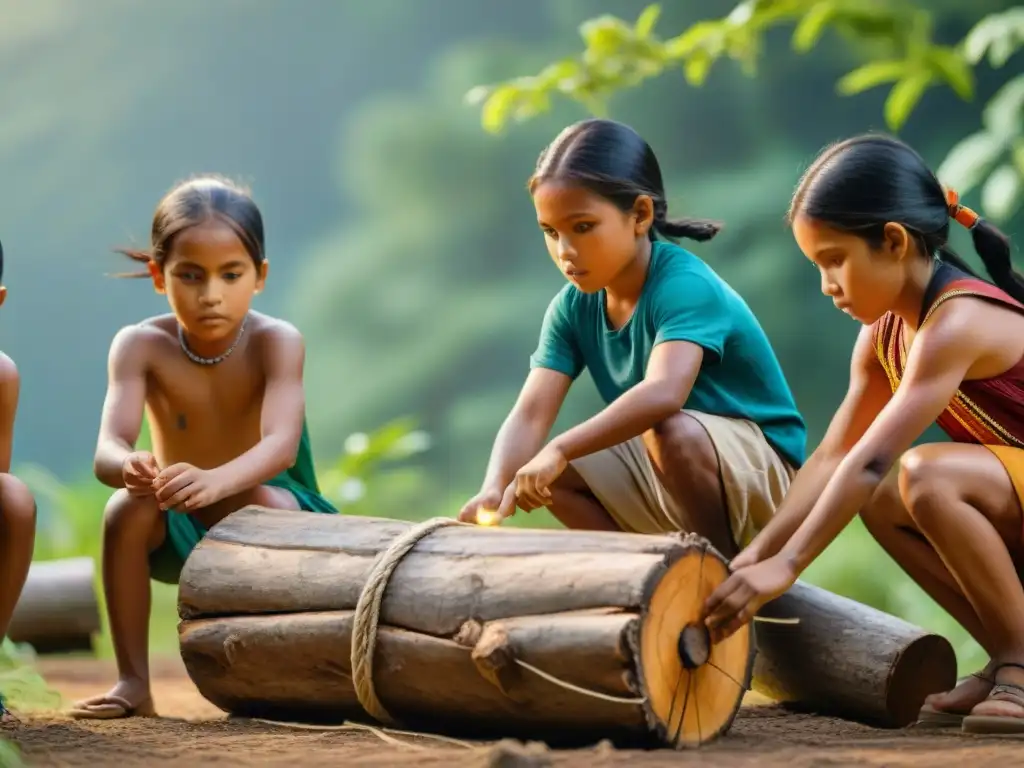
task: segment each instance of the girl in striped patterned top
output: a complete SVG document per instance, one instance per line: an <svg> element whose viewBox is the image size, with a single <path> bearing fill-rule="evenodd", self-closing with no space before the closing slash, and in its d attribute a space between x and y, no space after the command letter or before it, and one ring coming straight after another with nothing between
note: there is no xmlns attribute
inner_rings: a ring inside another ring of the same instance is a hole
<svg viewBox="0 0 1024 768"><path fill-rule="evenodd" d="M990 656L990 663L949 691L928 696L920 714L921 723L955 726L970 732L1024 732L1024 521L1024 282L1011 266L1009 239L994 226L960 203L956 193L943 187L919 155L903 143L885 136L865 135L830 146L806 172L795 193L789 217L798 246L820 272L822 292L842 311L864 324L853 351L849 389L822 442L798 474L772 522L732 563L733 575L707 600L706 619L714 637L723 638L750 619L764 603L783 593L858 512L877 541L923 589L964 626ZM992 283L977 276L947 246L951 221L968 228ZM934 422L952 439L950 443L913 445Z"/></svg>

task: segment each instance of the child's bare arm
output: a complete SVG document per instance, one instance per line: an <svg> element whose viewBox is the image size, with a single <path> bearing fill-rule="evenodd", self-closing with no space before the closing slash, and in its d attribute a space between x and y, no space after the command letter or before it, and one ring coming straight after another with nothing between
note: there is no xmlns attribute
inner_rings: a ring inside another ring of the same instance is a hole
<svg viewBox="0 0 1024 768"><path fill-rule="evenodd" d="M261 414L261 440L244 454L214 470L218 476L217 485L222 499L263 484L293 466L296 460L305 416L305 397L303 381L305 350L303 338L296 328L282 323L268 332L264 340L264 370L266 383Z"/></svg>
<svg viewBox="0 0 1024 768"><path fill-rule="evenodd" d="M544 368L536 368L530 372L517 400L496 436L483 487L502 493L514 477L516 472L540 450L554 423L572 383L571 377L559 372Z"/></svg>
<svg viewBox="0 0 1024 768"><path fill-rule="evenodd" d="M19 394L20 381L17 369L13 361L5 355L0 354L0 472L7 474L10 470L12 455L14 426Z"/></svg>
<svg viewBox="0 0 1024 768"><path fill-rule="evenodd" d="M94 460L94 474L103 484L116 488L124 487L123 467L125 459L135 451L135 444L140 434L145 402L148 341L147 336L152 330L131 325L120 330L113 339L108 356L108 384L102 411L100 428Z"/></svg>
<svg viewBox="0 0 1024 768"><path fill-rule="evenodd" d="M946 409L970 369L977 361L986 342L978 337L978 329L985 324L979 321L978 308L968 305L953 306L951 301L938 309L927 326L921 329L914 340L899 388L853 447L846 453L810 513L779 553L799 573L822 552L869 500L894 463Z"/></svg>
<svg viewBox="0 0 1024 768"><path fill-rule="evenodd" d="M777 512L761 532L734 562L734 568L749 565L775 555L807 516L841 461L861 438L892 396L891 386L878 358L873 344L874 326L865 326L860 331L851 358L850 379L846 396L831 421L825 436L797 474Z"/></svg>
<svg viewBox="0 0 1024 768"><path fill-rule="evenodd" d="M652 351L644 380L629 390L593 417L553 439L552 443L568 461L608 448L642 434L664 420L680 412L688 398L701 367L704 351L699 345L685 341L669 341L657 345Z"/></svg>

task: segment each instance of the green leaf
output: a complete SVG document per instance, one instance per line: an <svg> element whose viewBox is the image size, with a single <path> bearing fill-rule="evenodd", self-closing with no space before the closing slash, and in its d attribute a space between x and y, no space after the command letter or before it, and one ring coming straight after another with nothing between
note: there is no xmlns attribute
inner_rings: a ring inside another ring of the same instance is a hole
<svg viewBox="0 0 1024 768"><path fill-rule="evenodd" d="M520 87L511 85L503 85L496 88L487 98L483 105L481 118L483 127L487 132L496 134L502 131L508 118L520 96Z"/></svg>
<svg viewBox="0 0 1024 768"><path fill-rule="evenodd" d="M965 57L973 64L978 64L988 52L990 65L995 69L1004 65L1017 49L1024 45L1024 7L1014 7L1002 13L994 13L984 17L970 30L962 43Z"/></svg>
<svg viewBox="0 0 1024 768"><path fill-rule="evenodd" d="M1015 212L1021 204L1021 198L1024 193L1024 178L1012 164L1004 164L997 168L989 177L982 189L982 207L985 215L994 220L1002 222L1008 220Z"/></svg>
<svg viewBox="0 0 1024 768"><path fill-rule="evenodd" d="M932 72L920 72L901 79L891 90L884 106L885 121L892 131L898 132L905 122L929 85L933 77Z"/></svg>
<svg viewBox="0 0 1024 768"><path fill-rule="evenodd" d="M464 96L465 103L472 106L475 106L483 103L491 92L493 87L484 85L479 85L470 89Z"/></svg>
<svg viewBox="0 0 1024 768"><path fill-rule="evenodd" d="M964 194L978 185L1003 154L1005 147L1004 143L988 131L979 131L964 138L953 147L938 169L936 174L943 183L956 189L959 193Z"/></svg>
<svg viewBox="0 0 1024 768"><path fill-rule="evenodd" d="M974 91L974 80L973 71L960 52L954 48L934 46L928 52L927 59L937 72L964 101L972 100Z"/></svg>
<svg viewBox="0 0 1024 768"><path fill-rule="evenodd" d="M848 96L854 95L887 82L897 81L904 77L909 67L908 62L897 60L882 60L869 63L855 69L843 76L837 83L837 91L842 95Z"/></svg>
<svg viewBox="0 0 1024 768"><path fill-rule="evenodd" d="M982 122L989 131L1004 141L1010 141L1013 137L1021 135L1021 126L1024 119L1024 75L1019 75L1003 85L993 96L983 110Z"/></svg>
<svg viewBox="0 0 1024 768"><path fill-rule="evenodd" d="M838 10L834 2L819 2L814 4L799 22L793 34L792 45L797 52L805 53L812 49L822 35L827 24L835 15Z"/></svg>
<svg viewBox="0 0 1024 768"><path fill-rule="evenodd" d="M1019 173L1024 177L1024 140L1019 140L1014 143L1011 154Z"/></svg>
<svg viewBox="0 0 1024 768"><path fill-rule="evenodd" d="M644 39L649 37L652 33L658 19L660 15L661 9L658 4L653 4L646 7L637 19L634 28L635 35L639 38Z"/></svg>
<svg viewBox="0 0 1024 768"><path fill-rule="evenodd" d="M710 53L702 49L698 49L687 59L684 65L684 74L688 82L695 87L699 87L704 83L713 63L713 58Z"/></svg>
<svg viewBox="0 0 1024 768"><path fill-rule="evenodd" d="M721 49L724 36L724 24L719 21L703 21L695 24L679 35L665 42L665 52L671 59L679 59L688 57L700 48L716 51Z"/></svg>
<svg viewBox="0 0 1024 768"><path fill-rule="evenodd" d="M606 14L583 22L580 27L580 32L589 50L593 53L599 55L607 55L617 52L632 35L632 28L617 17Z"/></svg>

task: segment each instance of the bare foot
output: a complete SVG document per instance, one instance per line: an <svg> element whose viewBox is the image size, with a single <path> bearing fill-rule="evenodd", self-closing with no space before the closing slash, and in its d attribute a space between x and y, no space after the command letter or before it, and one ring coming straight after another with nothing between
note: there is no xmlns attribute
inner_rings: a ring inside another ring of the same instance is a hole
<svg viewBox="0 0 1024 768"><path fill-rule="evenodd" d="M136 716L150 717L156 716L148 681L135 678L121 679L108 693L89 698L74 704L69 713L72 717L82 719L109 719Z"/></svg>
<svg viewBox="0 0 1024 768"><path fill-rule="evenodd" d="M925 706L939 712L954 714L968 714L974 706L985 700L994 685L992 678L992 671L995 665L991 660L982 670L974 673L960 681L956 687L949 691L929 695L924 702Z"/></svg>

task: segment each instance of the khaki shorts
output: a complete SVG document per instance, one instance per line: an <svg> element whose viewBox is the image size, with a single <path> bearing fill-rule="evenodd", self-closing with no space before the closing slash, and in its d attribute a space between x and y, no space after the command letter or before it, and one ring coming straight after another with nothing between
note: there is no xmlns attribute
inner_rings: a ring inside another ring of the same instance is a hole
<svg viewBox="0 0 1024 768"><path fill-rule="evenodd" d="M766 441L759 427L751 421L718 416L696 411L683 410L703 425L716 449L733 538L739 548L745 547L772 517L788 489L795 472ZM626 532L657 534L692 531L691 519L682 502L671 497L658 477L642 437L638 436L611 448L575 460L571 463L615 522Z"/></svg>

